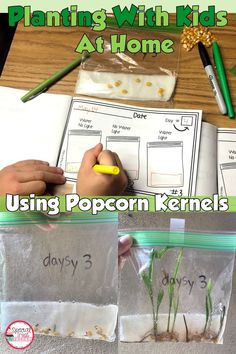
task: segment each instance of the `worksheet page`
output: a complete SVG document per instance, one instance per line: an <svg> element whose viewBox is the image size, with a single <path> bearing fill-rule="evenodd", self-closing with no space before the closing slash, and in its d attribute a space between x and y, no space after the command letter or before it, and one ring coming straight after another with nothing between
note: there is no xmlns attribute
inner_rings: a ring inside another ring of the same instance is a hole
<svg viewBox="0 0 236 354"><path fill-rule="evenodd" d="M38 96L25 103L21 102L21 98L28 91L5 87L0 87L0 157L0 169L22 160L33 159L44 160L55 166L57 162L58 154L72 98L66 95L50 94L45 93Z"/></svg>
<svg viewBox="0 0 236 354"><path fill-rule="evenodd" d="M134 106L122 105L98 100L86 99L77 96L73 101L70 110L61 150L59 156L58 165L64 169L68 180L75 181L85 151L93 147L99 142L103 143L104 148L116 152L119 156L129 178L129 191L138 194L151 194L164 193L177 196L185 195L186 196L195 195L201 123L201 111L145 108Z"/></svg>
<svg viewBox="0 0 236 354"><path fill-rule="evenodd" d="M225 129L219 128L218 131L218 185L219 195L224 196L236 196L236 182L235 184L236 178L236 129Z"/></svg>
<svg viewBox="0 0 236 354"><path fill-rule="evenodd" d="M209 123L203 122L201 130L200 149L199 158L197 178L197 182L196 193L197 196L210 196L214 194L217 194L218 190L217 181L217 167L216 169L217 163L217 127Z"/></svg>

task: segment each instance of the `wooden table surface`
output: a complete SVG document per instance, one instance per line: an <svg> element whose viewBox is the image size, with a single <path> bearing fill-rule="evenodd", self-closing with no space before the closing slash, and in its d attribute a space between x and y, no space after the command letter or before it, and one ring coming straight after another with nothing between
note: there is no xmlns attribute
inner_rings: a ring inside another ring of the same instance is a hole
<svg viewBox="0 0 236 354"><path fill-rule="evenodd" d="M75 50L82 35L86 30L83 28L72 28L60 27L56 28L38 27L31 27L25 28L21 22L18 26L6 64L0 79L0 85L24 89L31 89L39 83L67 64L77 56ZM221 127L232 127L236 128L236 119L230 119L226 116L220 114L207 78L200 60L197 48L188 53L181 47L177 86L172 107L186 109L203 109L203 120ZM236 64L236 51L235 47L236 39L236 14L228 15L229 23L226 27L212 29L212 31L217 38L221 48L225 66L227 71L230 88L235 110L236 112L236 76L234 76L228 71L232 66ZM49 92L56 93L63 93L73 95L75 85L79 69L79 67L50 88ZM158 107L158 102L148 102L140 104L148 106Z"/></svg>

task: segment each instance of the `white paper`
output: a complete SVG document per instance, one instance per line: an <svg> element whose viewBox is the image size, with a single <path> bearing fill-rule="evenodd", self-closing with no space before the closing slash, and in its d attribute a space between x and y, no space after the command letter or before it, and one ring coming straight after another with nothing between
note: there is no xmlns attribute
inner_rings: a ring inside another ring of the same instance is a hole
<svg viewBox="0 0 236 354"><path fill-rule="evenodd" d="M109 341L115 341L115 331L117 320L118 307L115 305L99 306L85 303L57 302L1 302L1 328L3 332L10 323L16 320L24 320L33 326L36 333L56 336L71 337L89 339L97 339Z"/></svg>
<svg viewBox="0 0 236 354"><path fill-rule="evenodd" d="M69 131L77 129L92 131L101 131L101 141L105 147L119 154L124 168L127 172L131 182L130 186L137 194L158 193L164 193L178 196L183 195L188 196L195 195L197 169L201 122L201 111L192 110L148 109L133 106L113 104L103 101L75 97L72 104L66 132L65 133L59 160L59 166L66 170L66 159L69 144L68 139ZM77 149L84 152L96 145L87 138L80 144L78 140ZM149 149L156 144L164 146L157 158L157 149ZM66 177L75 181L71 174L66 173Z"/></svg>
<svg viewBox="0 0 236 354"><path fill-rule="evenodd" d="M75 92L78 94L98 97L103 98L110 98L123 99L138 100L142 101L145 100L168 101L171 97L175 88L176 80L176 76L169 71L167 75L166 71L161 75L142 75L122 73L92 71L80 70Z"/></svg>
<svg viewBox="0 0 236 354"><path fill-rule="evenodd" d="M236 182L235 184L236 178L236 129L223 129L219 128L218 131L218 164L217 162L218 168L218 188L220 196L236 196Z"/></svg>
<svg viewBox="0 0 236 354"><path fill-rule="evenodd" d="M152 315L148 314L142 315L120 316L120 341L125 342L137 342L154 341L150 335L152 333L153 325L153 320ZM205 314L192 314L186 313L185 316L188 328L190 340L192 335L200 335L203 333L205 324L206 317ZM174 331L177 335L179 341L186 342L186 329L182 313L177 313ZM160 314L158 320L158 334L165 333L167 328L168 318L168 314ZM210 328L211 332L217 336L220 328L220 315L213 315ZM222 330L218 338L217 343L222 343L222 338L226 321L225 321ZM171 324L173 319L173 314L171 318Z"/></svg>
<svg viewBox="0 0 236 354"><path fill-rule="evenodd" d="M209 196L217 193L218 190L217 185L217 167L216 169L217 163L217 129L215 126L203 121L202 126L199 157L197 179L196 196Z"/></svg>
<svg viewBox="0 0 236 354"><path fill-rule="evenodd" d="M1 153L0 164L0 169L18 161L29 159L36 159L48 161L52 165L56 165L61 141L71 101L71 97L65 95L49 94L42 94L27 102L23 103L20 99L27 91L4 87L0 87L0 149Z"/></svg>

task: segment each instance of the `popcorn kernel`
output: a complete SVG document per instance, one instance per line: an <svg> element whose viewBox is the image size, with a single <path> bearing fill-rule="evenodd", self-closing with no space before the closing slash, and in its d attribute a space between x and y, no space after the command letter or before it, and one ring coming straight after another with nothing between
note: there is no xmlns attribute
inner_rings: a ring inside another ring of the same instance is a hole
<svg viewBox="0 0 236 354"><path fill-rule="evenodd" d="M197 44L201 41L206 47L211 47L212 43L216 38L215 37L210 31L207 27L204 27L200 25L199 26L193 27L184 27L181 37L181 43L183 44L183 48L187 51L189 51Z"/></svg>
<svg viewBox="0 0 236 354"><path fill-rule="evenodd" d="M74 331L68 333L69 338L70 337L72 337L76 334L73 332Z"/></svg>
<svg viewBox="0 0 236 354"><path fill-rule="evenodd" d="M55 331L53 332L53 336L60 336L60 333Z"/></svg>
<svg viewBox="0 0 236 354"><path fill-rule="evenodd" d="M45 328L41 330L41 334L42 333L46 335L48 335L50 331L50 328Z"/></svg>
<svg viewBox="0 0 236 354"><path fill-rule="evenodd" d="M152 87L152 83L150 82L146 82L146 86L150 87L151 85Z"/></svg>
<svg viewBox="0 0 236 354"><path fill-rule="evenodd" d="M115 82L115 86L118 87L123 83L119 80Z"/></svg>
<svg viewBox="0 0 236 354"><path fill-rule="evenodd" d="M128 90L124 89L120 92L123 94L127 94L128 92Z"/></svg>
<svg viewBox="0 0 236 354"><path fill-rule="evenodd" d="M164 95L165 90L163 88L159 88L158 93L159 96L163 97Z"/></svg>
<svg viewBox="0 0 236 354"><path fill-rule="evenodd" d="M93 335L92 331L86 331L86 334L85 335L89 337L92 337Z"/></svg>

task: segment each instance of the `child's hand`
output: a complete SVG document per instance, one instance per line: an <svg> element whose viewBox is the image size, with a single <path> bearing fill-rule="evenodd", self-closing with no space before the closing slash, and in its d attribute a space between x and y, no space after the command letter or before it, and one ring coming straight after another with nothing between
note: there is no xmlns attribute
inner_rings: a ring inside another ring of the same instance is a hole
<svg viewBox="0 0 236 354"><path fill-rule="evenodd" d="M103 147L102 144L98 144L93 148L87 151L84 155L79 172L78 171L77 193L81 196L98 196L105 195L109 196L114 195L120 195L124 191L127 186L128 180L118 156L114 153L110 151L106 150L102 151ZM104 165L114 165L119 167L120 171L119 175L109 175L95 172L93 169L93 166L98 163Z"/></svg>
<svg viewBox="0 0 236 354"><path fill-rule="evenodd" d="M0 195L11 194L28 195L32 193L38 195L42 195L45 193L46 189L48 183L57 184L64 184L66 180L63 174L63 169L55 167L50 167L48 163L46 162L35 160L25 160L6 167L0 171Z"/></svg>

